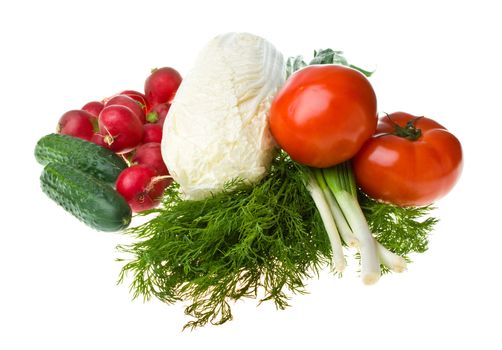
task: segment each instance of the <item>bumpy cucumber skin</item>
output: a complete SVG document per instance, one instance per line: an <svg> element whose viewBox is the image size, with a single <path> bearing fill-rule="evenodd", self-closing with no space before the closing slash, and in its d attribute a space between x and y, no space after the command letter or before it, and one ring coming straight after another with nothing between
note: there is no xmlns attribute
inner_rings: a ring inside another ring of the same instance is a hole
<svg viewBox="0 0 502 350"><path fill-rule="evenodd" d="M59 163L50 163L45 166L40 178L41 186L44 193L67 211L89 226L99 231L118 231L126 228L130 223L132 214L129 206L122 196L110 186L102 181L97 179L92 176L65 164Z"/></svg>
<svg viewBox="0 0 502 350"><path fill-rule="evenodd" d="M63 163L78 169L110 184L114 184L121 171L128 167L125 161L112 151L88 141L67 135L57 134L50 134L41 138L38 142L35 148L35 157L40 164L45 165L49 163Z"/></svg>

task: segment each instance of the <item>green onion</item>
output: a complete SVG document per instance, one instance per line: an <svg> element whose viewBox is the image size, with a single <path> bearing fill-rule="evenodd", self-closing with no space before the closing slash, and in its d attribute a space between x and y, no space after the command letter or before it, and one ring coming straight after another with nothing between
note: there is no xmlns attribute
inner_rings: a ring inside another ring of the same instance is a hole
<svg viewBox="0 0 502 350"><path fill-rule="evenodd" d="M319 210L327 232L332 243L333 256L340 254L338 245L333 243L339 241L339 237L333 237L337 232L347 246L359 248L361 260L361 278L365 284L372 284L377 282L381 274L381 263L386 268L396 272L403 272L406 268L406 260L386 248L375 240L358 201L356 185L350 162L345 162L333 167L324 169L311 169L309 188L318 189L311 192L314 201ZM334 220L336 227L332 228ZM327 209L331 212L326 213Z"/></svg>

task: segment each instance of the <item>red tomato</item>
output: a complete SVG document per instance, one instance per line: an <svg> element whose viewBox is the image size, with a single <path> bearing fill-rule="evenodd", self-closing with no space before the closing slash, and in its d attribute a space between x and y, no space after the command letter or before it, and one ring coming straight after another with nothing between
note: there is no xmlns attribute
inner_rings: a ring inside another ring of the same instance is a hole
<svg viewBox="0 0 502 350"><path fill-rule="evenodd" d="M376 96L372 87L364 75L357 71L347 67L335 65L314 65L301 69L290 77L275 98L272 104L270 114L270 128L275 139L282 148L296 161L302 164L320 168L333 166L353 157L367 139L374 133L377 123Z"/></svg>
<svg viewBox="0 0 502 350"><path fill-rule="evenodd" d="M457 138L438 123L425 117L418 117L402 112L397 112L384 117L380 118L376 134L369 140L365 144L352 161L357 182L361 189L371 197L403 206L421 206L430 204L447 194L456 183L461 173L463 164L461 145Z"/></svg>

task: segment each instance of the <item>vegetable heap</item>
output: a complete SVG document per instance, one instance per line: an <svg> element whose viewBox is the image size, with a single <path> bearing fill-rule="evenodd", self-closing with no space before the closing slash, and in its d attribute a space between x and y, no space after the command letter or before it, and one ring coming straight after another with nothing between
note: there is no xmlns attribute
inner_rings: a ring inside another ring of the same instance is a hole
<svg viewBox="0 0 502 350"><path fill-rule="evenodd" d="M155 69L145 82L145 94L129 90L64 114L58 124L58 133L44 136L35 147L35 158L45 167L40 178L43 191L70 213L94 229L105 231L122 231L134 239L132 243L118 246L122 267L119 283L132 278L130 288L135 298L156 298L168 304L179 302L186 304L185 313L191 317L184 328L224 323L232 319L232 303L247 298L271 301L281 310L287 307L293 294L307 293L306 282L327 268L340 277L345 268L347 251L354 253L363 283L372 285L385 273L405 271L413 253L422 253L428 249L428 238L438 220L432 216L433 203L451 190L460 176L463 163L460 141L444 127L430 118L398 112L378 117L376 95L368 79L373 73L349 64L341 52L329 49L316 51L308 65L301 56L286 59L265 39L246 33L227 33L211 40L198 57L194 68L184 79L172 68ZM133 211L150 219L141 225L129 227Z"/></svg>

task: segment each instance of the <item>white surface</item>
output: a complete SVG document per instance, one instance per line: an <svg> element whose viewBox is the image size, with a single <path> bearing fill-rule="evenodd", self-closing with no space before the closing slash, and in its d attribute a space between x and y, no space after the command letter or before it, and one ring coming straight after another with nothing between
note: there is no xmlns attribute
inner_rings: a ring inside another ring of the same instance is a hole
<svg viewBox="0 0 502 350"><path fill-rule="evenodd" d="M501 89L500 12L495 9L496 1L457 2L394 2L380 1L361 3L328 1L275 3L254 1L252 6L236 1L166 2L99 1L99 5L88 2L15 1L0 4L0 93L2 104L3 135L0 140L4 152L1 172L2 200L0 239L0 349L285 349L305 349L323 345L330 348L385 349L501 349L500 324L502 290L500 283L502 234L500 226L500 111ZM185 73L203 44L213 36L226 31L248 31L266 37L286 55L302 53L308 56L313 49L327 47L342 49L354 64L379 69L372 79L378 98L380 112L402 110L435 118L459 137L465 150L465 168L460 182L451 194L438 204L441 221L431 239L429 252L417 257L406 273L382 278L376 286L364 287L352 269L340 280L327 275L310 282L309 295L293 297L291 309L281 312L266 304L257 308L254 301L239 302L234 308L235 320L221 327L207 327L191 332L180 332L185 319L181 306L167 306L157 302L132 301L126 285L114 285L121 265L116 262L115 244L126 241L121 235L93 232L46 198L39 189L38 178L41 169L32 155L36 139L52 131L61 113L125 89L140 89L151 67L170 65Z"/></svg>
<svg viewBox="0 0 502 350"><path fill-rule="evenodd" d="M251 34L230 32L211 39L198 54L195 62L185 77L178 90L165 122L162 143L162 152L163 158L174 180L179 183L182 191L189 199L201 199L222 190L225 184L237 178L256 183L266 175L275 152L275 143L268 127L268 113L273 98L285 80L285 66L282 54L274 48L273 44L262 38Z"/></svg>

